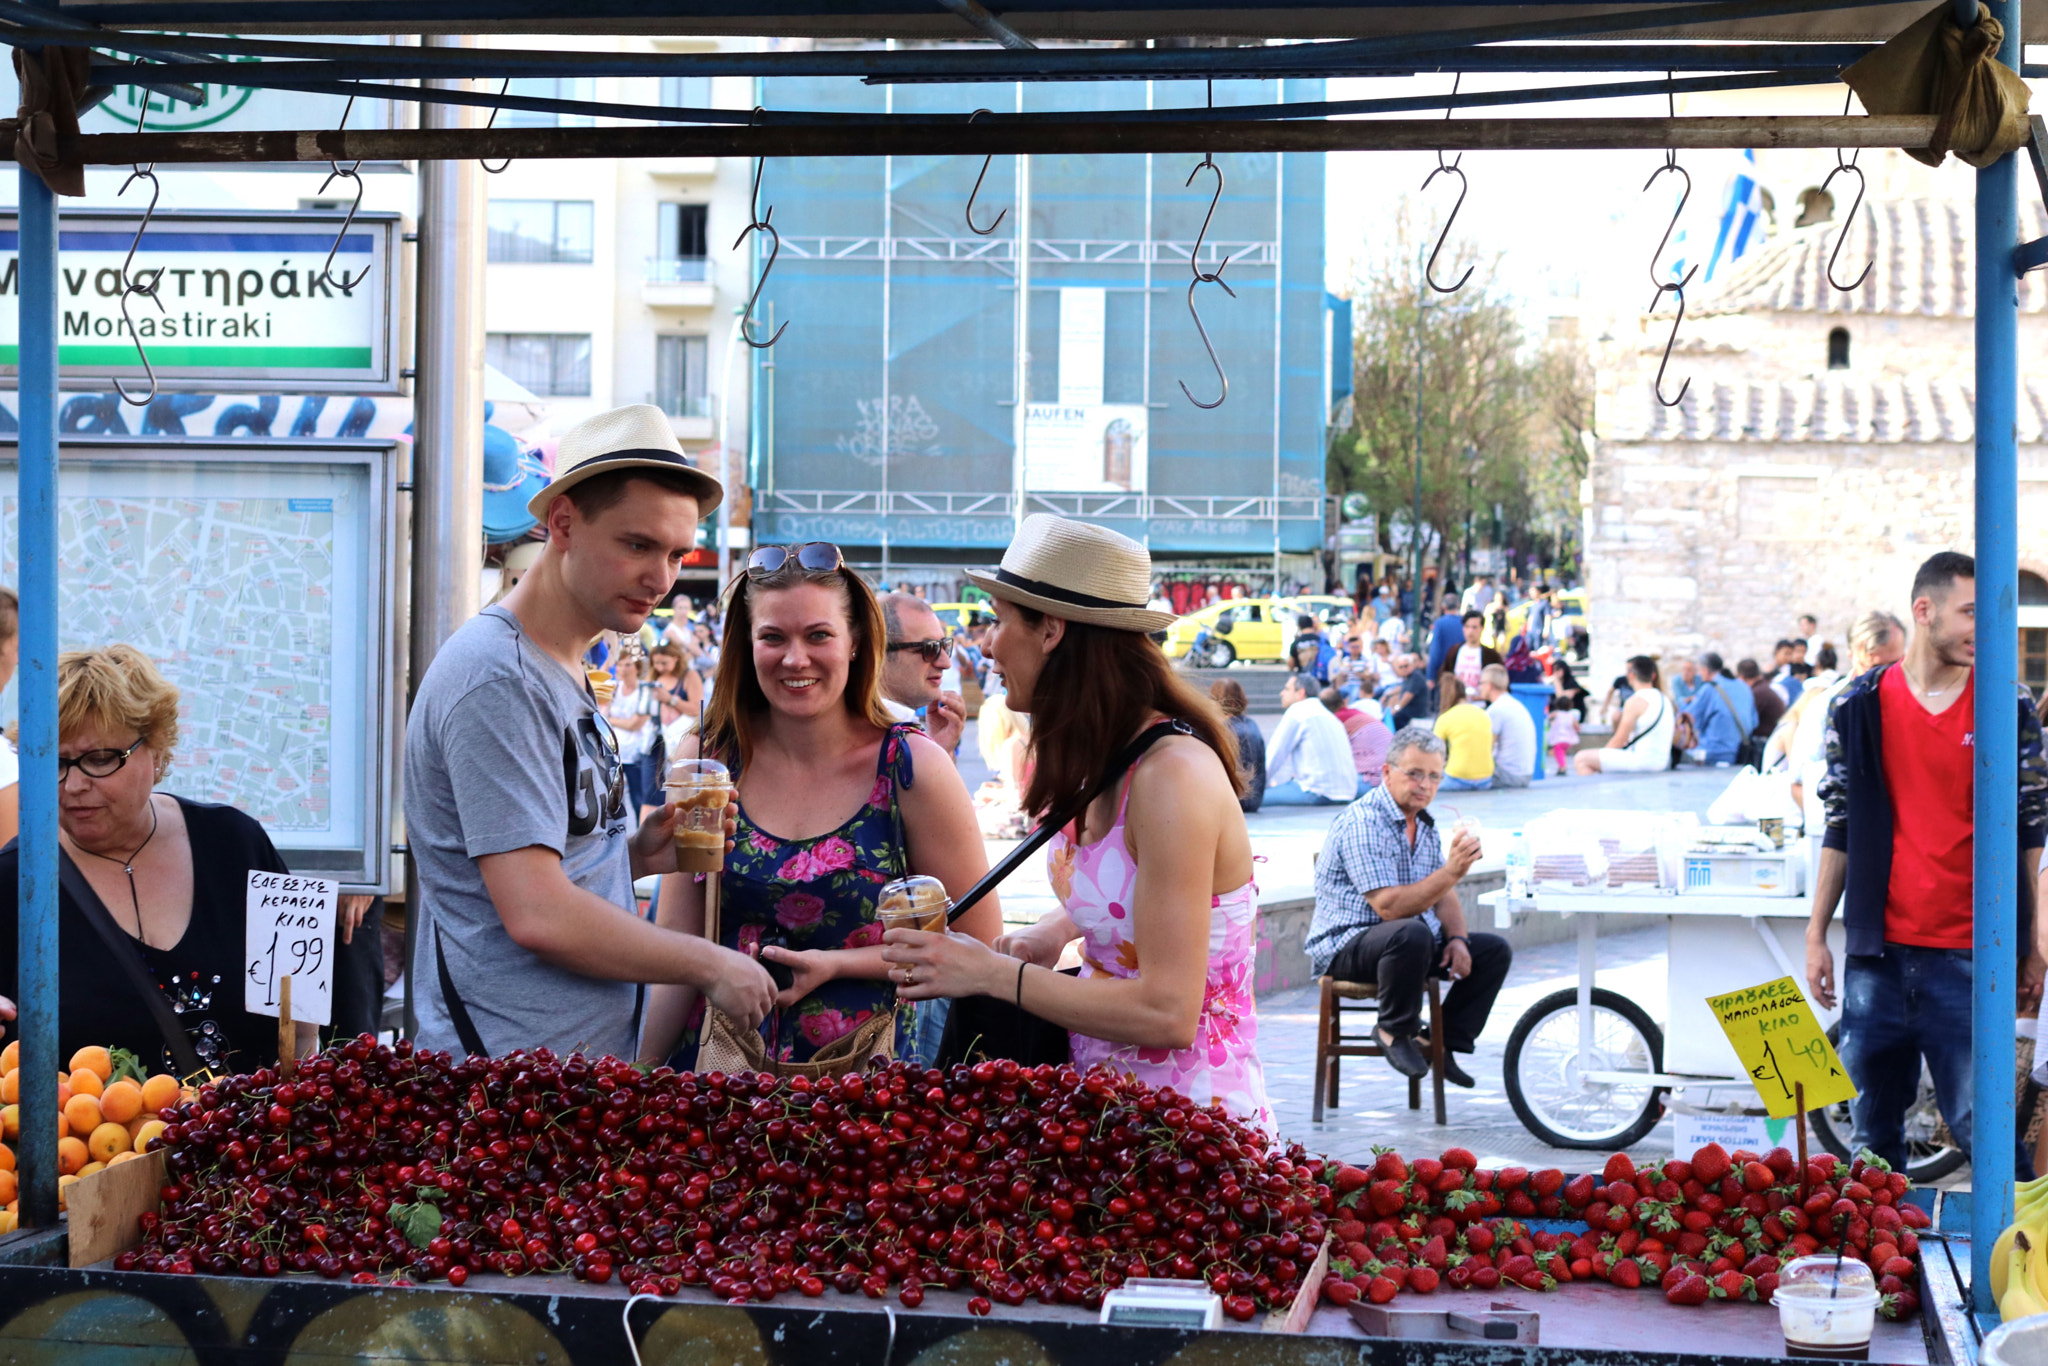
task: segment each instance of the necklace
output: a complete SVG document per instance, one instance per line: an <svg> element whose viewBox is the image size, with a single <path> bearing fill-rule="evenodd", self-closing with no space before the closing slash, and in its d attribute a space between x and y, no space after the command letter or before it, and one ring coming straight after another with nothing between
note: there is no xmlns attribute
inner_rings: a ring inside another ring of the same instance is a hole
<svg viewBox="0 0 2048 1366"><path fill-rule="evenodd" d="M150 804L152 823L150 832L141 843L124 859L90 850L81 845L76 846L80 851L113 863L121 864L129 882L136 923L135 938L146 943L134 873L134 862L153 839L158 829L158 815L152 798Z"/></svg>

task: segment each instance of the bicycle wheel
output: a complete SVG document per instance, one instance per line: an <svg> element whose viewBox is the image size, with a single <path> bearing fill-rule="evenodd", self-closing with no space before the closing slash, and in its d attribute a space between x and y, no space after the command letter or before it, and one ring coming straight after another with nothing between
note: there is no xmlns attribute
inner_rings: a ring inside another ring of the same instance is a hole
<svg viewBox="0 0 2048 1366"><path fill-rule="evenodd" d="M1662 1115L1661 1097L1667 1089L1648 1079L1661 1070L1662 1033L1636 1003L1613 991L1595 987L1591 994L1593 1021L1590 1060L1593 1071L1642 1073L1642 1082L1584 1082L1580 1077L1578 995L1573 987L1548 995L1529 1009L1517 1023L1509 1039L1503 1064L1505 1085L1514 1112L1530 1132L1554 1148L1620 1149L1638 1142L1655 1127Z"/></svg>
<svg viewBox="0 0 2048 1366"><path fill-rule="evenodd" d="M1945 1133L1930 1076L1923 1062L1918 1093L1906 1116L1907 1172L1913 1183L1923 1186L1955 1172L1968 1161L1964 1153L1936 1137ZM1849 1102L1844 1101L1809 1114L1814 1138L1826 1151L1845 1161L1852 1157L1853 1122ZM1839 1023L1828 1030L1829 1041L1839 1049Z"/></svg>

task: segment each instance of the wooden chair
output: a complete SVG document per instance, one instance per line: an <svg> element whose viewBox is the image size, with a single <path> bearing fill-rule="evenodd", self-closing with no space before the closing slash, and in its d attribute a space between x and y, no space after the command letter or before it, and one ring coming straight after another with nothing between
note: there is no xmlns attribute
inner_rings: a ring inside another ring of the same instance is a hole
<svg viewBox="0 0 2048 1366"><path fill-rule="evenodd" d="M1344 982L1325 975L1320 980L1320 998L1313 1079L1312 1122L1321 1123L1327 1106L1337 1105L1340 1060L1345 1057L1384 1057L1386 1051L1372 1036L1378 1013L1377 984ZM1435 1124L1442 1126L1447 1123L1444 1088L1446 1056L1439 980L1433 975L1427 981L1429 1036L1425 1052L1430 1061ZM1421 1109L1421 1078L1408 1078L1409 1108ZM1347 1035L1344 1031L1345 1016L1364 1017L1364 1032Z"/></svg>

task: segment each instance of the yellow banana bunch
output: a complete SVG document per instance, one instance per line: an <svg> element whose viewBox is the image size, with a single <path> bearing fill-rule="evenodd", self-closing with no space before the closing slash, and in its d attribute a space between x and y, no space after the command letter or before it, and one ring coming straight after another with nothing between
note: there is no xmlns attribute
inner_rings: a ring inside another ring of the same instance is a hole
<svg viewBox="0 0 2048 1366"><path fill-rule="evenodd" d="M2001 1321L2007 1322L2048 1312L2048 1300L2043 1299L2036 1286L2037 1264L2041 1259L2035 1255L2034 1245L2025 1231L2016 1229L2007 1249L2005 1287L1998 1299Z"/></svg>
<svg viewBox="0 0 2048 1366"><path fill-rule="evenodd" d="M1991 1276L1993 1296L2003 1307L2006 1291L2011 1287L2010 1270L2020 1259L2013 1256L2019 1235L2024 1231L2030 1236L2028 1240L2037 1253L2048 1248L2048 1176L2015 1185L2014 1220L1999 1236L1991 1255ZM2048 1302L2048 1252L2028 1259L2035 1292L2044 1302Z"/></svg>

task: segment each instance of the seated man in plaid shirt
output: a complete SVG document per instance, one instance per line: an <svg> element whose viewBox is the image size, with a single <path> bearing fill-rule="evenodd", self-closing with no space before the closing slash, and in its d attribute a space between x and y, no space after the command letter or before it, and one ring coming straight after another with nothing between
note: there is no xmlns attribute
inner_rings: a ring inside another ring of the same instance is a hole
<svg viewBox="0 0 2048 1366"><path fill-rule="evenodd" d="M1433 973L1455 982L1443 1002L1447 1080L1467 1088L1475 1082L1449 1054L1472 1052L1512 961L1512 948L1500 935L1469 933L1456 887L1480 855L1480 842L1473 831L1458 831L1447 853L1427 806L1445 776L1446 743L1424 725L1397 732L1385 757L1382 783L1348 806L1331 825L1316 871L1316 903L1305 947L1317 976L1329 975L1345 982L1377 983L1378 1019L1374 1034L1394 1069L1412 1078L1427 1074L1430 1066L1416 1039L1423 1027L1422 1002L1427 977Z"/></svg>

